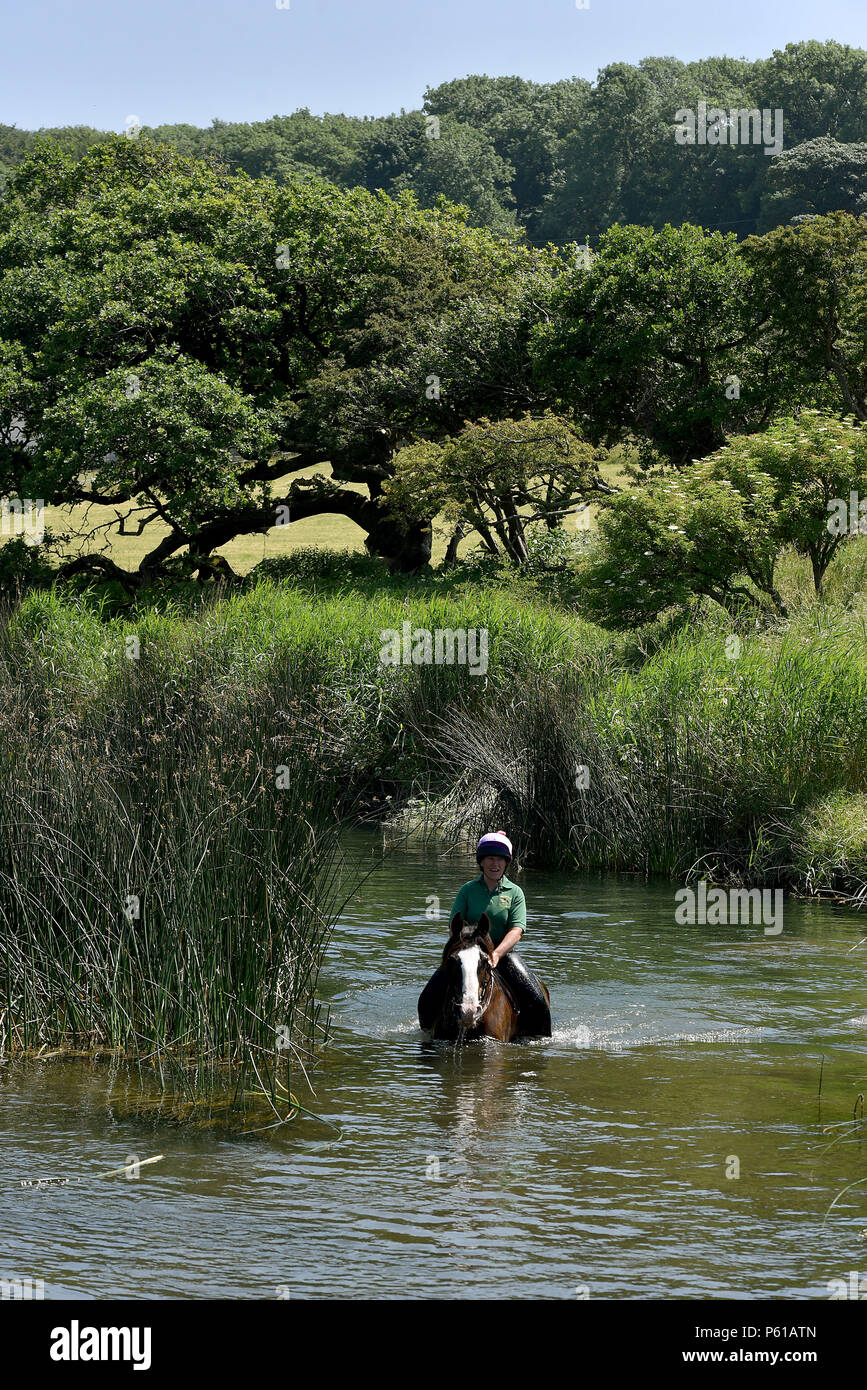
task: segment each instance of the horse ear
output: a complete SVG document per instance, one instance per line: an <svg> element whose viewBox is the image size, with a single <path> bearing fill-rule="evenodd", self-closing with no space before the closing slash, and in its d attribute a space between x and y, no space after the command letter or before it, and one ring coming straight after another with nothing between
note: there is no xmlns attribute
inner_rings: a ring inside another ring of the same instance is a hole
<svg viewBox="0 0 867 1390"><path fill-rule="evenodd" d="M490 932L490 921L487 914L483 912L474 930L475 937L487 937Z"/></svg>
<svg viewBox="0 0 867 1390"><path fill-rule="evenodd" d="M458 912L453 916L451 923L451 932L452 936L459 936L464 926L462 915Z"/></svg>

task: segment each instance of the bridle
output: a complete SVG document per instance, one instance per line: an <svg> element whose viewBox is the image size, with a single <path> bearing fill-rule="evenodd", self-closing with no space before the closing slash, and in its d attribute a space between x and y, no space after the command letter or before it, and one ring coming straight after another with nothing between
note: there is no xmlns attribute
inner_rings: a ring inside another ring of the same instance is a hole
<svg viewBox="0 0 867 1390"><path fill-rule="evenodd" d="M485 952L485 958L488 962L489 974L489 978L487 996L483 1001L480 1008L479 1017L479 1022L484 1015L492 1000L495 986L495 969L490 963L490 956Z"/></svg>
<svg viewBox="0 0 867 1390"><path fill-rule="evenodd" d="M481 1019L486 1011L493 997L495 981L494 976L494 968L490 963L490 957L487 957L489 969L489 989L488 996L481 1007L479 1017Z"/></svg>
<svg viewBox="0 0 867 1390"><path fill-rule="evenodd" d="M487 998L483 1004L480 1011L479 1018L483 1017L493 997L495 982L495 968L490 963L490 957L486 956L488 962L490 974L489 984L490 986ZM505 868L498 878L495 891L499 888L505 875ZM482 872L482 878L484 881L484 872Z"/></svg>

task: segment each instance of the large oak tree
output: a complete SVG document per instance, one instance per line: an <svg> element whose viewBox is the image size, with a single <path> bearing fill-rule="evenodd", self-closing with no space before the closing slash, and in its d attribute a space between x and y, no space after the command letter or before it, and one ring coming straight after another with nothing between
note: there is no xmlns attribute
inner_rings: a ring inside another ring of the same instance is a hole
<svg viewBox="0 0 867 1390"><path fill-rule="evenodd" d="M135 504L126 528L166 528L130 577L104 556L82 556L66 569L100 569L134 585L149 579L172 557L186 551L206 570L214 551L240 534L265 532L277 522L328 512L346 514L366 532L368 548L404 568L418 567L430 554L430 525L395 520L379 503L395 449L416 436L435 438L452 427L459 398L461 416L507 414L527 402L525 361L506 379L472 371L485 336L499 364L498 323L519 320L535 279L547 284L544 257L466 225L466 212L442 202L433 210L421 210L410 193L395 199L307 178L278 186L147 141L118 137L90 149L78 163L44 143L12 177L0 208L0 489L55 503ZM454 368L451 412L428 383L461 358L462 343L470 366L464 377ZM332 477L285 478L328 461ZM505 333L506 362L514 350L515 334Z"/></svg>

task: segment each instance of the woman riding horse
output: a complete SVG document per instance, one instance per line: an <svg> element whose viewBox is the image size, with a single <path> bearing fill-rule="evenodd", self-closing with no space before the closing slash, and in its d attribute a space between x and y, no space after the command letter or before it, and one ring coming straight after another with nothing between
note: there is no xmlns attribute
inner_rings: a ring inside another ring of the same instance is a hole
<svg viewBox="0 0 867 1390"><path fill-rule="evenodd" d="M551 1036L550 1008L540 981L525 965L513 949L526 929L526 904L522 889L505 877L505 871L513 856L512 843L502 830L484 834L477 846L476 858L481 871L479 878L468 881L459 890L449 916L450 928L458 916L470 924L478 923L484 914L490 923L490 939L494 946L490 962L512 995L519 1014L521 1034L525 1036ZM441 1010L447 986L446 970L442 965L432 977L419 999L418 1010L420 1025L424 1030L431 1030Z"/></svg>

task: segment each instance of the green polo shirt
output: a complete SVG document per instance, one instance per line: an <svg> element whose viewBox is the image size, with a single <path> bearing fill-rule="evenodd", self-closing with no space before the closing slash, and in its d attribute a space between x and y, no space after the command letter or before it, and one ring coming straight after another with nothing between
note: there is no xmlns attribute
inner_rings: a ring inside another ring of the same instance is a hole
<svg viewBox="0 0 867 1390"><path fill-rule="evenodd" d="M526 905L523 890L504 876L498 888L490 893L481 876L466 883L459 890L450 913L450 924L457 912L471 925L479 921L483 913L487 913L491 924L490 936L495 946L499 945L508 931L517 926L526 932Z"/></svg>

